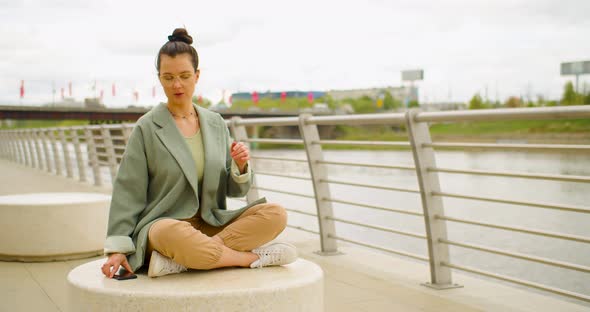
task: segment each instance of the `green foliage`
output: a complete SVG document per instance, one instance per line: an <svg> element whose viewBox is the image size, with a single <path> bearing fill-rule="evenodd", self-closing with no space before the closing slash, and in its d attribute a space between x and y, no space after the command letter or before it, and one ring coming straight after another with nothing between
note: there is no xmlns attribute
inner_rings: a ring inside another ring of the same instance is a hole
<svg viewBox="0 0 590 312"><path fill-rule="evenodd" d="M524 106L522 101L519 97L512 96L508 98L504 105L505 107L510 108L515 108Z"/></svg>
<svg viewBox="0 0 590 312"><path fill-rule="evenodd" d="M353 108L355 112L355 113L359 114L368 113L372 113L376 112L376 105L375 100L370 97L365 95L359 98L354 99L352 98L347 98L342 101L345 104L350 104Z"/></svg>
<svg viewBox="0 0 590 312"><path fill-rule="evenodd" d="M585 100L583 95L579 94L575 91L573 83L569 81L565 84L564 88L564 92L561 100L561 104L564 105L577 105L582 104Z"/></svg>
<svg viewBox="0 0 590 312"><path fill-rule="evenodd" d="M9 128L4 121L0 129L23 128L38 128L59 127L80 126L89 125L89 121L85 120L13 120L11 125Z"/></svg>
<svg viewBox="0 0 590 312"><path fill-rule="evenodd" d="M401 107L402 105L402 103L398 100L394 98L393 97L389 91L385 91L384 95L383 104L383 108L386 110L396 109Z"/></svg>
<svg viewBox="0 0 590 312"><path fill-rule="evenodd" d="M295 111L303 108L310 107L313 105L308 102L307 98L286 98L284 102L278 99L261 98L256 105L252 100L233 100L231 108L233 110L246 110L251 107L257 107L264 110L269 110L273 108L278 108L284 111ZM315 100L314 98L314 102L322 102L319 100Z"/></svg>
<svg viewBox="0 0 590 312"><path fill-rule="evenodd" d="M415 108L419 107L419 102L415 100L411 100L413 101L410 101L408 107L411 108Z"/></svg>
<svg viewBox="0 0 590 312"><path fill-rule="evenodd" d="M197 97L196 95L192 97L192 102L202 107L207 108L211 106L212 104L212 103L209 99L202 97L202 103L199 103L198 100L198 95Z"/></svg>
<svg viewBox="0 0 590 312"><path fill-rule="evenodd" d="M485 106L482 98L479 93L477 93L470 99L469 104L469 109L481 109L485 108Z"/></svg>

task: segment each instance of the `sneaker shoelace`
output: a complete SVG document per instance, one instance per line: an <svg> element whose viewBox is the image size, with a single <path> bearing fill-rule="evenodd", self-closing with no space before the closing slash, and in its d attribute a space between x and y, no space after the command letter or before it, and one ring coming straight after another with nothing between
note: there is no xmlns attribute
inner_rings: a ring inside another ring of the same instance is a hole
<svg viewBox="0 0 590 312"><path fill-rule="evenodd" d="M283 251L282 250L277 248L273 248L273 249L262 250L254 253L260 256L259 257L258 263L255 267L259 268L265 266L271 265L282 262Z"/></svg>
<svg viewBox="0 0 590 312"><path fill-rule="evenodd" d="M175 273L184 271L187 269L182 265L177 263L171 259L163 256L161 256L161 258L164 262L164 264L162 268L162 272L167 273Z"/></svg>

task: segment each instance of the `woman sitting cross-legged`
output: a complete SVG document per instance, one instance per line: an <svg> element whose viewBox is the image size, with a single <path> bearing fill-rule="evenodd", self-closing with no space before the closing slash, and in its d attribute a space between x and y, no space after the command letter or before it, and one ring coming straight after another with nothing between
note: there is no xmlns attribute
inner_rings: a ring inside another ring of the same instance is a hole
<svg viewBox="0 0 590 312"><path fill-rule="evenodd" d="M233 266L256 268L267 266L289 264L297 259L297 251L292 244L271 241L284 230L287 220L286 210L278 204L268 203L264 197L238 210L227 210L226 197L242 197L248 192L253 173L248 163L250 155L246 145L232 141L225 123L220 115L192 103L195 86L199 78L198 55L186 30L176 29L159 51L156 64L160 81L168 100L152 109L138 120L132 131L113 186L107 234L104 251L109 257L102 267L103 274L110 278L122 267L132 273L149 262L148 275L153 277L182 272L189 268L205 270Z"/></svg>

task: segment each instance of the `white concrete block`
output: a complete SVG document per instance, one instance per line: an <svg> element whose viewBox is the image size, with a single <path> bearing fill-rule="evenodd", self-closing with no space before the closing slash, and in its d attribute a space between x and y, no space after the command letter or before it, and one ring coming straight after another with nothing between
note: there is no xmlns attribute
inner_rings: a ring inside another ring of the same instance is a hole
<svg viewBox="0 0 590 312"><path fill-rule="evenodd" d="M283 266L267 267L259 269L239 268L228 268L203 271L195 270L151 279L144 273L139 273L137 279L119 281L107 278L102 274L100 267L107 259L101 259L78 266L68 274L69 293L68 297L69 311L241 311L279 311L283 312L296 311L308 312L323 311L323 273L320 267L314 263L300 258L293 263Z"/></svg>
<svg viewBox="0 0 590 312"><path fill-rule="evenodd" d="M106 235L110 196L96 193L33 193L29 194L8 195L0 196L0 260L11 261L48 261L74 259L102 254L103 246Z"/></svg>

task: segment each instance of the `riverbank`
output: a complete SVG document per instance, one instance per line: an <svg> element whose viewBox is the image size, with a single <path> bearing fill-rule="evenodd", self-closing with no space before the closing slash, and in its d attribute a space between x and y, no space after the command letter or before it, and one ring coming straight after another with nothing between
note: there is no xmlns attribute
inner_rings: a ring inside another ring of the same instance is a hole
<svg viewBox="0 0 590 312"><path fill-rule="evenodd" d="M590 119L577 119L573 120L537 120L490 122L437 123L430 126L430 130L433 141L442 142L471 142L494 143L498 142L564 144L590 144ZM365 126L361 127L343 126L337 126L334 132L334 137L329 139L340 140L399 141L408 142L408 137L404 126ZM80 125L88 125L88 121L68 120L60 121L38 120L28 120L26 121L15 121L14 126L9 128L4 125L1 129L61 127ZM351 145L324 145L325 149L339 150L348 149L385 150L398 149L401 147L362 146ZM302 145L267 144L257 144L259 149L299 149Z"/></svg>

